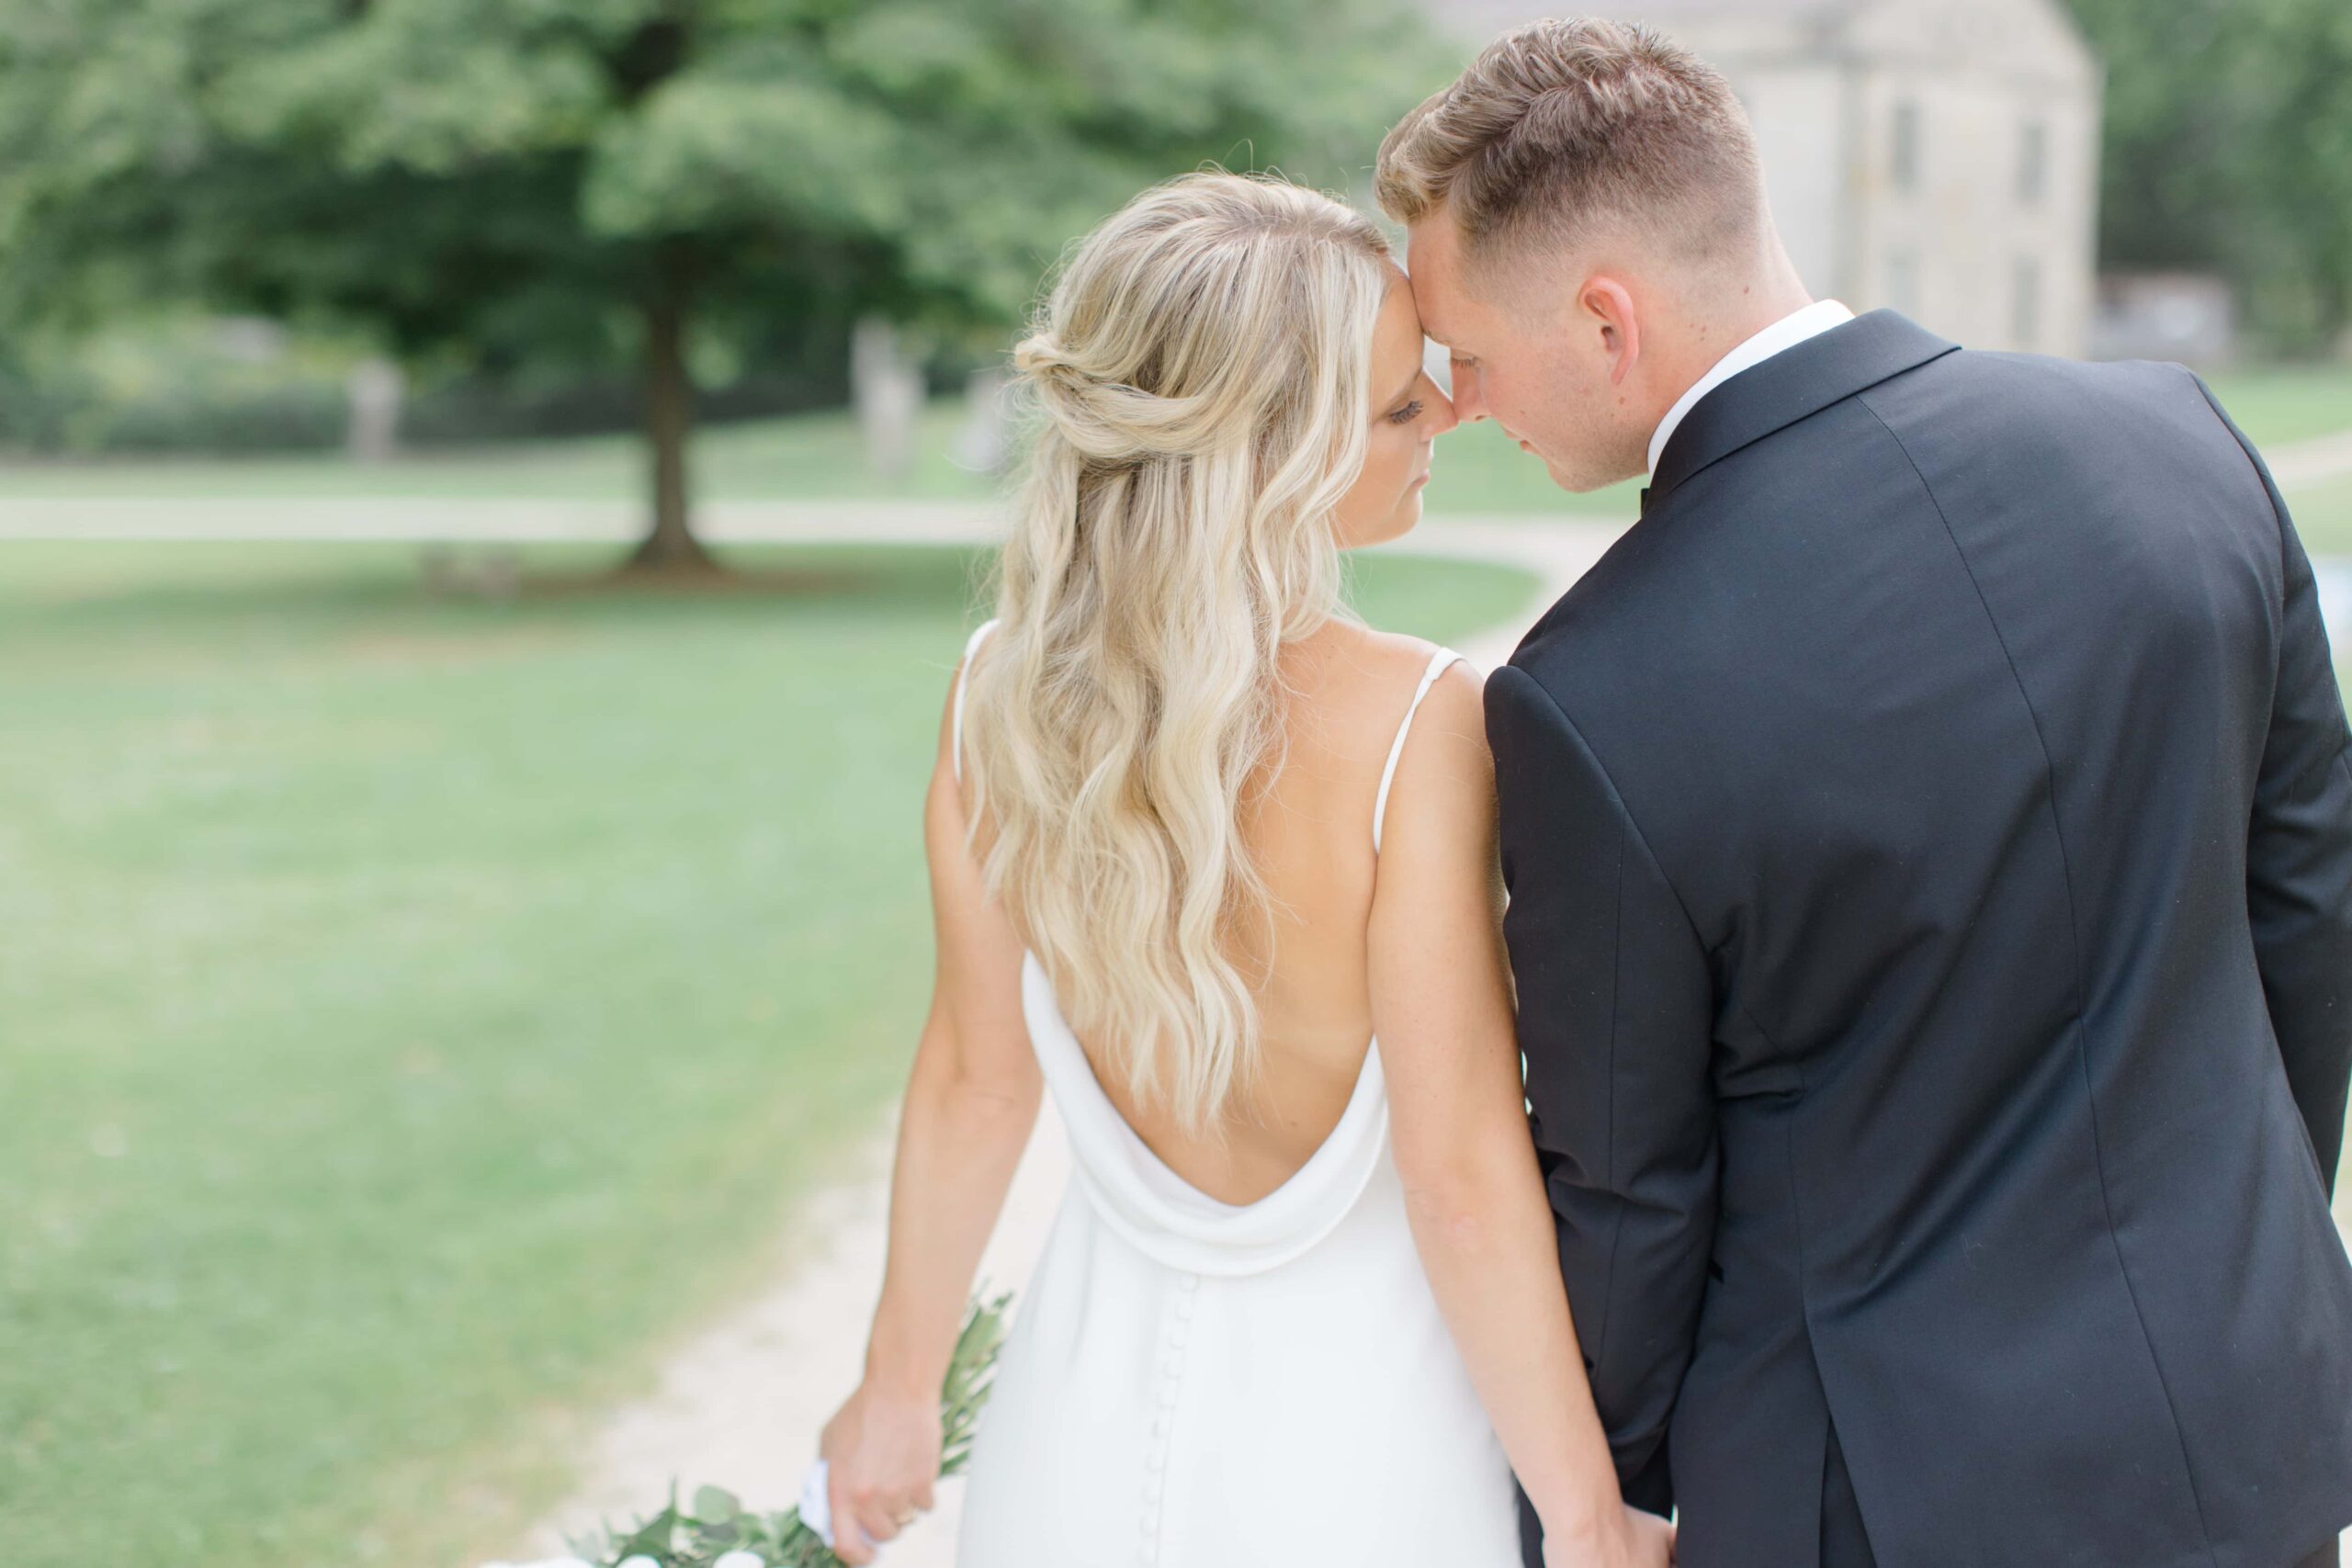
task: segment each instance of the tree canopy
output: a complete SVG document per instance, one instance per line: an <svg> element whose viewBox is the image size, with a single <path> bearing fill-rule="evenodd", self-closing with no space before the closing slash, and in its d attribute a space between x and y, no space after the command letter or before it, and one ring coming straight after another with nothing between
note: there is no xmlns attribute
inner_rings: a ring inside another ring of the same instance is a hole
<svg viewBox="0 0 2352 1568"><path fill-rule="evenodd" d="M2189 267L2220 271L2237 285L2258 332L2278 350L2321 354L2335 348L2352 321L2352 6L2340 0L2071 0L2072 7L2108 67L2100 251L2107 267Z"/></svg>
<svg viewBox="0 0 2352 1568"><path fill-rule="evenodd" d="M0 0L0 330L100 313L130 298L182 293L229 308L364 324L402 355L453 349L490 363L643 367L656 479L650 559L693 558L683 471L689 346L697 336L772 334L809 321L875 313L949 332L999 331L1018 319L1065 243L1144 185L1210 162L1283 170L1315 184L1358 184L1383 129L1450 63L1394 0Z"/></svg>

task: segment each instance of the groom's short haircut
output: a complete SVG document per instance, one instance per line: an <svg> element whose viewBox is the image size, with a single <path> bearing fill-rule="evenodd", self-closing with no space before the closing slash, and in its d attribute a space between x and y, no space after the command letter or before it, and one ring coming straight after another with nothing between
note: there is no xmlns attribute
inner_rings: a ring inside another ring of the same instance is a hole
<svg viewBox="0 0 2352 1568"><path fill-rule="evenodd" d="M1736 95L1718 72L1647 28L1594 18L1533 22L1497 39L1451 85L1424 101L1390 132L1380 150L1374 192L1388 216L1409 226L1449 203L1466 259L1476 264L1510 254L1569 245L1592 230L1630 227L1693 262L1744 259L1752 254L1764 224L1762 177L1752 130Z"/></svg>

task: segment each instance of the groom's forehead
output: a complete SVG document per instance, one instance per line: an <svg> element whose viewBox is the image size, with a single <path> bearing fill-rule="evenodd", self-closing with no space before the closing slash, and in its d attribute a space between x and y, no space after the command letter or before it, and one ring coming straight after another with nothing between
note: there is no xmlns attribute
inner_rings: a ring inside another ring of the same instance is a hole
<svg viewBox="0 0 2352 1568"><path fill-rule="evenodd" d="M1407 268L1426 335L1444 343L1448 331L1453 327L1445 306L1454 291L1460 261L1458 239L1442 211L1428 215L1409 231L1407 251Z"/></svg>
<svg viewBox="0 0 2352 1568"><path fill-rule="evenodd" d="M1441 279L1431 274L1417 270L1408 274L1423 335L1442 344L1449 342L1448 334L1452 324L1439 297L1441 290L1433 286Z"/></svg>

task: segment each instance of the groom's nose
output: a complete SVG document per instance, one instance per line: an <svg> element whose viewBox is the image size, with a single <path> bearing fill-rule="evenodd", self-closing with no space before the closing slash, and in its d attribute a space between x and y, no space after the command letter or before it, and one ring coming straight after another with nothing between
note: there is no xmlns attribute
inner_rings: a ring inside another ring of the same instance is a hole
<svg viewBox="0 0 2352 1568"><path fill-rule="evenodd" d="M1454 414L1458 421L1466 423L1490 417L1480 389L1476 367L1458 365L1452 367L1451 382L1451 398Z"/></svg>

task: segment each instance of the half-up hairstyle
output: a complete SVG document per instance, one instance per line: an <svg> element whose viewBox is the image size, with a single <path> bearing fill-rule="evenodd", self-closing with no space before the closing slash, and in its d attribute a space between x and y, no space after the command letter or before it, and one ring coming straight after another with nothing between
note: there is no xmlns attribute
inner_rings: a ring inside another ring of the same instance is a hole
<svg viewBox="0 0 2352 1568"><path fill-rule="evenodd" d="M966 671L972 842L989 827L983 874L1052 980L1067 1012L1122 1069L1137 1104L1167 1104L1195 1136L1211 1133L1221 1108L1255 1075L1261 1032L1251 987L1227 944L1244 922L1263 921L1271 946L1272 902L1238 830L1246 800L1279 770L1283 750L1277 651L1336 618L1362 624L1344 601L1331 514L1366 457L1373 331L1393 273L1378 229L1344 204L1276 179L1209 172L1149 188L1085 238L1069 258L1012 361L1038 417L993 591L1000 623Z"/></svg>

